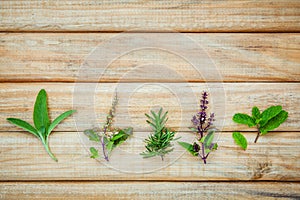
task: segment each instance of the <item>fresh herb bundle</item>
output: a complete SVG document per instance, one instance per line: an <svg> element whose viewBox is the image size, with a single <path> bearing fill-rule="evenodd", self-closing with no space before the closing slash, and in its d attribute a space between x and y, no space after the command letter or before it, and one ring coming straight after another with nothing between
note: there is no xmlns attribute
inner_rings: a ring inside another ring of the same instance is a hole
<svg viewBox="0 0 300 200"><path fill-rule="evenodd" d="M149 135L147 139L143 141L147 144L145 145L146 151L145 151L139 155L143 155L143 158L147 158L156 156L160 156L163 161L165 155L173 151L172 145L171 141L179 139L177 138L174 139L175 133L175 132L170 130L169 128L165 127L165 125L168 119L167 117L168 111L163 114L162 113L163 109L161 107L157 114L153 111L151 111L152 116L145 114L145 116L149 119L145 121L152 127L153 131L153 133Z"/></svg>
<svg viewBox="0 0 300 200"><path fill-rule="evenodd" d="M268 108L261 113L258 107L253 107L252 110L252 116L246 115L248 114L238 113L233 116L233 121L240 124L244 124L250 126L248 127L252 127L256 126L257 128L257 135L255 139L254 143L256 143L259 137L263 135L266 135L268 132L273 130L280 126L288 117L288 112L282 109L282 106L278 105L279 106L272 106ZM238 145L245 149L247 148L247 141L241 143L240 141L246 139L240 139L245 136L238 132L236 132L232 135L234 139Z"/></svg>
<svg viewBox="0 0 300 200"><path fill-rule="evenodd" d="M109 157L113 149L115 148L124 142L133 132L133 128L129 127L129 128L122 129L114 128L112 127L113 119L115 115L116 106L118 101L117 95L116 93L113 101L112 106L106 118L106 121L103 127L102 131L99 131L91 129L85 130L84 133L89 139L90 140L100 144L105 161L109 161ZM99 153L97 149L98 148L92 147L90 149L91 156L90 157L95 159L99 157Z"/></svg>
<svg viewBox="0 0 300 200"><path fill-rule="evenodd" d="M35 136L40 139L45 149L49 155L54 161L58 161L56 157L54 156L49 147L49 137L53 129L62 121L69 116L75 112L75 110L70 110L65 112L60 115L51 123L50 122L48 113L47 100L47 95L46 91L44 89L40 90L36 98L33 114L34 127L28 123L20 119L12 118L7 118L8 121L13 124L27 131Z"/></svg>
<svg viewBox="0 0 300 200"><path fill-rule="evenodd" d="M209 103L207 99L208 99L208 95L207 91L202 93L202 98L200 101L200 106L201 110L192 118L193 127L189 128L194 132L198 134L197 141L192 144L191 144L184 142L178 142L179 144L194 156L198 156L199 157L203 160L204 164L206 164L206 160L211 152L217 149L218 145L218 144L213 142L214 136L215 131L212 128L213 123L214 119L214 113L211 113L208 118L207 113L208 105Z"/></svg>

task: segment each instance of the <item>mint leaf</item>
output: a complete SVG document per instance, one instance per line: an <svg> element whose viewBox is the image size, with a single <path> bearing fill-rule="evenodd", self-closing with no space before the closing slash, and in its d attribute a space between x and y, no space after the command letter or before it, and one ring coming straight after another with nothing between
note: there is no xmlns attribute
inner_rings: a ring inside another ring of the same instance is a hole
<svg viewBox="0 0 300 200"><path fill-rule="evenodd" d="M184 142L178 142L179 146L180 145L190 153L194 156L197 156L198 154L199 153L194 150L194 146L191 144Z"/></svg>
<svg viewBox="0 0 300 200"><path fill-rule="evenodd" d="M37 137L39 137L37 130L35 128L25 121L19 119L13 118L7 118L8 121L13 124L31 133Z"/></svg>
<svg viewBox="0 0 300 200"><path fill-rule="evenodd" d="M48 114L47 101L47 95L45 90L43 88L37 95L34 107L33 118L34 124L36 129L39 130L43 127L47 130L50 123Z"/></svg>
<svg viewBox="0 0 300 200"><path fill-rule="evenodd" d="M260 127L260 131L262 135L267 134L267 132L273 130L281 125L288 117L288 112L287 112L283 110L281 112L271 119L262 127Z"/></svg>
<svg viewBox="0 0 300 200"><path fill-rule="evenodd" d="M254 119L248 115L246 114L240 113L238 113L233 116L233 121L240 124L244 124L249 126L250 127L254 126L256 125Z"/></svg>
<svg viewBox="0 0 300 200"><path fill-rule="evenodd" d="M100 142L100 136L97 134L91 129L87 130L85 130L84 133L89 139L89 140L97 142Z"/></svg>
<svg viewBox="0 0 300 200"><path fill-rule="evenodd" d="M260 126L262 127L271 119L280 113L282 109L282 106L272 106L268 108L262 112L261 116L262 120L260 122Z"/></svg>
<svg viewBox="0 0 300 200"><path fill-rule="evenodd" d="M92 155L91 154L90 158L94 158L94 159L99 157L98 150L93 147L92 148L91 146L90 151Z"/></svg>
<svg viewBox="0 0 300 200"><path fill-rule="evenodd" d="M54 128L66 118L75 112L77 111L75 110L70 110L68 111L67 111L58 116L50 125L48 129L47 135L51 135L50 134Z"/></svg>
<svg viewBox="0 0 300 200"><path fill-rule="evenodd" d="M258 124L261 120L261 115L259 110L258 107L256 107L256 106L252 108L252 117L255 121L255 124Z"/></svg>
<svg viewBox="0 0 300 200"><path fill-rule="evenodd" d="M232 136L236 144L239 145L242 149L246 150L247 148L247 141L245 137L239 132L233 132Z"/></svg>

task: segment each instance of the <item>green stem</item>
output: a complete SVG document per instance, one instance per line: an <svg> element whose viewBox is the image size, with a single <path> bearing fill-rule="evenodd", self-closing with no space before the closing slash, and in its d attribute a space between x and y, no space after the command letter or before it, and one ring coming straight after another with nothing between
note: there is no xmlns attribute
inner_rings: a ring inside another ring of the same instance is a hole
<svg viewBox="0 0 300 200"><path fill-rule="evenodd" d="M42 142L44 146L44 147L48 154L54 161L58 162L58 160L51 151L49 147L48 140L46 141L42 140Z"/></svg>

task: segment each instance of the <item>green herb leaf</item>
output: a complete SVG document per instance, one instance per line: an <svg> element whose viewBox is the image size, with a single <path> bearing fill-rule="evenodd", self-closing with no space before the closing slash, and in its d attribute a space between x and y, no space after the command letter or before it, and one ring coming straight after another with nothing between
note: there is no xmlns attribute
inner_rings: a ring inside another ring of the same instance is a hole
<svg viewBox="0 0 300 200"><path fill-rule="evenodd" d="M236 144L239 145L242 149L246 150L247 148L247 141L245 137L239 132L233 132L232 136Z"/></svg>
<svg viewBox="0 0 300 200"><path fill-rule="evenodd" d="M212 143L212 142L214 138L214 131L213 130L209 130L207 135L206 135L203 144L204 142L205 148L209 148Z"/></svg>
<svg viewBox="0 0 300 200"><path fill-rule="evenodd" d="M180 145L190 153L194 156L197 156L198 154L198 152L194 151L194 149L193 145L185 142L178 142L179 146Z"/></svg>
<svg viewBox="0 0 300 200"><path fill-rule="evenodd" d="M39 136L37 130L35 128L25 121L19 119L13 118L7 118L8 121L13 124L31 133L37 137L39 138Z"/></svg>
<svg viewBox="0 0 300 200"><path fill-rule="evenodd" d="M260 110L259 111L258 106L257 108L256 106L252 108L252 117L255 121L255 124L257 124L261 121L261 117Z"/></svg>
<svg viewBox="0 0 300 200"><path fill-rule="evenodd" d="M99 157L99 155L98 150L93 147L92 148L91 146L90 151L92 155L91 154L90 158L94 158L94 159Z"/></svg>
<svg viewBox="0 0 300 200"><path fill-rule="evenodd" d="M40 130L42 128L40 127L45 127L46 131L48 128L50 123L48 114L47 101L47 94L45 90L43 88L37 95L34 107L33 119L36 130Z"/></svg>
<svg viewBox="0 0 300 200"><path fill-rule="evenodd" d="M287 112L283 110L281 112L271 119L262 127L260 127L260 130L262 135L267 134L267 132L273 130L281 125L288 117L288 112Z"/></svg>
<svg viewBox="0 0 300 200"><path fill-rule="evenodd" d="M260 125L261 127L265 126L266 123L271 119L280 113L282 109L282 106L272 106L268 108L262 112L261 116L262 120L260 121Z"/></svg>
<svg viewBox="0 0 300 200"><path fill-rule="evenodd" d="M89 139L89 140L97 142L100 142L100 136L93 131L95 130L90 129L89 130L85 130L84 133Z"/></svg>
<svg viewBox="0 0 300 200"><path fill-rule="evenodd" d="M48 129L47 135L51 135L50 134L55 127L65 119L69 116L75 112L77 111L75 110L71 110L67 111L58 116L50 125Z"/></svg>
<svg viewBox="0 0 300 200"><path fill-rule="evenodd" d="M114 146L114 143L115 142L111 141L107 143L106 146L107 151L110 152L113 150Z"/></svg>
<svg viewBox="0 0 300 200"><path fill-rule="evenodd" d="M250 126L248 127L252 127L256 125L254 119L248 115L246 114L238 113L233 116L233 121L240 124L244 124Z"/></svg>

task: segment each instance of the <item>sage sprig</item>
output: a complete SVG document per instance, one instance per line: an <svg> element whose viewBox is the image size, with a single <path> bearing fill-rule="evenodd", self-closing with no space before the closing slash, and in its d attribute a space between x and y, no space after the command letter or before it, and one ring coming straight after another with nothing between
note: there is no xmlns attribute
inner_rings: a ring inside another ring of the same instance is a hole
<svg viewBox="0 0 300 200"><path fill-rule="evenodd" d="M35 104L34 107L33 116L34 126L31 125L27 122L20 119L14 118L7 118L8 121L13 124L27 131L35 136L40 139L45 149L49 155L53 160L57 162L58 161L56 157L54 156L49 147L49 137L54 128L62 121L69 116L75 112L75 110L70 110L65 112L60 115L51 123L49 117L48 113L47 100L47 95L46 91L44 89L40 90L36 98Z"/></svg>

